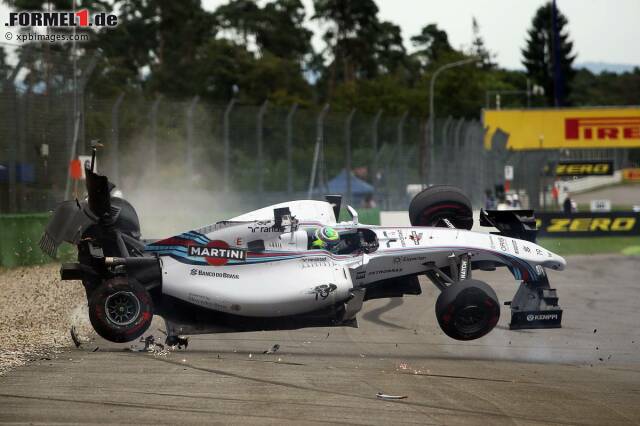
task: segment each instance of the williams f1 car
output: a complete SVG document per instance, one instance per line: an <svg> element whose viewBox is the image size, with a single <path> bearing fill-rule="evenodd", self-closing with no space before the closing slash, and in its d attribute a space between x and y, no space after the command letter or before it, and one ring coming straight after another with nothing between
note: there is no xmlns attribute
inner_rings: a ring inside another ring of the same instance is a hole
<svg viewBox="0 0 640 426"><path fill-rule="evenodd" d="M169 345L180 340L180 335L335 326L357 326L357 314L367 300L421 294L421 275L440 290L434 311L443 333L457 340L478 339L492 330L500 318L500 306L494 290L486 283L472 277L473 271L507 267L519 284L511 305L511 329L560 327L562 314L555 290L550 287L545 269L563 270L565 259L535 244L535 222L532 211L480 211L480 224L497 228L498 232L470 232L473 222L471 203L459 189L448 186L430 186L414 197L408 210L412 227L388 227L360 224L356 210L348 206L349 220L339 221L341 197L328 195L327 201L308 200L285 202L159 240L141 240L138 216L130 203L112 195L113 186L106 177L93 172L93 163L86 168L87 200L64 201L56 209L47 226L39 246L53 258L60 244L65 241L78 246L78 262L62 264L62 280L81 280L86 291L90 320L97 334L113 342L130 342L145 333L155 314L165 319ZM313 244L319 229L330 226L336 244L322 248Z"/></svg>

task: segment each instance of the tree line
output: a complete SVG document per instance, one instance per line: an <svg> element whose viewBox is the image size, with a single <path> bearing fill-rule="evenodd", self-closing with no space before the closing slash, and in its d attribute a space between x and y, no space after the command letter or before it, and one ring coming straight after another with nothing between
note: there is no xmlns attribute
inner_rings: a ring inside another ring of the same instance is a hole
<svg viewBox="0 0 640 426"><path fill-rule="evenodd" d="M211 12L204 10L199 0L170 1L124 0L77 0L76 9L86 8L93 12L114 12L119 16L119 26L91 33L91 42L78 44L76 55L85 56L101 52L85 94L99 98L112 98L123 92L152 97L158 95L171 99L183 99L197 95L207 102L225 103L234 97L241 103L259 104L267 100L274 104L314 107L329 102L334 109L374 112L381 109L390 114L400 114L405 111L425 117L428 113L429 82L435 70L447 63L471 57L480 58L477 63L449 70L440 77L434 94L438 102L438 115L476 118L485 105L488 93L504 92L502 107L534 106L555 106L558 80L553 78L555 69L562 77L562 104L572 106L637 104L640 93L640 68L625 74L596 73L573 69L574 47L567 29L568 19L549 2L537 11L523 40L522 60L525 70L507 70L497 65L493 54L482 38L481 29L474 18L471 23L474 37L464 49L452 46L446 32L435 23L426 22L420 33L410 36L411 50L405 48L401 29L397 24L381 19L374 0L314 0L311 15L299 0L232 0ZM32 55L24 47L18 52L27 71L23 83L25 90L64 90L69 87L69 73L58 75L51 57L70 57L71 43L42 45L46 54ZM71 0L15 0L7 2L16 10L71 10ZM309 18L322 28L322 48L315 50L311 41L313 33L305 24ZM7 76L10 72L4 51L0 48L0 76ZM528 97L523 93L535 86L538 90Z"/></svg>

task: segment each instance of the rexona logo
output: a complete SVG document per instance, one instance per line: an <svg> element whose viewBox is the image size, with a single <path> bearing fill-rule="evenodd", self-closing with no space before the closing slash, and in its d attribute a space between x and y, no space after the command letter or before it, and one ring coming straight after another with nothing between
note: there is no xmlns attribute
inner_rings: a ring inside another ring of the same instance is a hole
<svg viewBox="0 0 640 426"><path fill-rule="evenodd" d="M90 15L88 8L76 11L53 11L49 12L39 11L32 11L10 12L8 22L4 22L6 27L52 27L56 28L69 27L114 27L118 25L118 18L115 14L102 12Z"/></svg>
<svg viewBox="0 0 640 426"><path fill-rule="evenodd" d="M568 118L565 119L565 138L568 140L615 140L628 139L626 140L640 139L640 116L636 117L612 117Z"/></svg>
<svg viewBox="0 0 640 426"><path fill-rule="evenodd" d="M237 260L244 261L246 258L246 250L237 248L232 248L224 241L217 240L209 242L206 246L196 245L192 245L188 246L188 255L196 257L204 257L208 264L215 266L221 266L227 264L229 260Z"/></svg>

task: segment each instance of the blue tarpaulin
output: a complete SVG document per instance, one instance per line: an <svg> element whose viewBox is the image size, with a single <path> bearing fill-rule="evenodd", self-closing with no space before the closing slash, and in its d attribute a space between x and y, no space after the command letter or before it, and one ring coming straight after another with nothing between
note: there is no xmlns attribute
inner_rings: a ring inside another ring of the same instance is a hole
<svg viewBox="0 0 640 426"><path fill-rule="evenodd" d="M347 192L347 174L345 169L343 169L336 176L327 183L328 187L328 193L345 195ZM373 186L365 181L357 177L351 172L351 188L353 196L372 194L375 190ZM323 188L319 188L316 192L322 192Z"/></svg>

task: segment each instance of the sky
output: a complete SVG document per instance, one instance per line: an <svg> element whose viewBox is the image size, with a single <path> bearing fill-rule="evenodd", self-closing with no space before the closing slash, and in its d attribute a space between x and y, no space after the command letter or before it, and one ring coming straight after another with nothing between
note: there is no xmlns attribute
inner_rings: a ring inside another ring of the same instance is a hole
<svg viewBox="0 0 640 426"><path fill-rule="evenodd" d="M420 32L421 27L433 22L448 33L451 44L457 48L469 46L472 38L472 17L476 18L480 26L480 32L487 48L496 54L496 62L502 67L510 69L521 69L521 50L525 43L526 33L537 8L544 4L546 0L377 0L380 19L394 22L401 27L407 49L411 50L410 37ZM568 17L570 38L574 41L574 51L577 55L576 63L601 62L636 65L640 66L640 24L640 0L557 0L558 8ZM320 26L315 22L309 22L309 27L315 31L314 46L319 50L322 46ZM213 10L228 0L202 0L203 8ZM309 17L313 14L313 0L303 0ZM5 22L8 9L3 2L0 6L0 16Z"/></svg>
<svg viewBox="0 0 640 426"><path fill-rule="evenodd" d="M525 43L526 32L537 9L547 1L543 0L376 0L380 19L391 21L401 27L407 49L411 49L410 37L420 32L421 28L430 23L435 23L447 32L452 46L459 48L470 44L472 37L472 16L477 19L486 46L496 54L497 63L502 67L510 69L523 69L520 52ZM568 17L570 38L574 41L574 52L578 55L575 63L592 62L602 62L640 65L640 24L640 0L557 0L558 8ZM203 0L202 4L208 10L213 10L227 0ZM303 0L309 16L313 14L312 0ZM313 43L318 49L323 45L317 33ZM308 26L318 32L318 25L314 22Z"/></svg>

